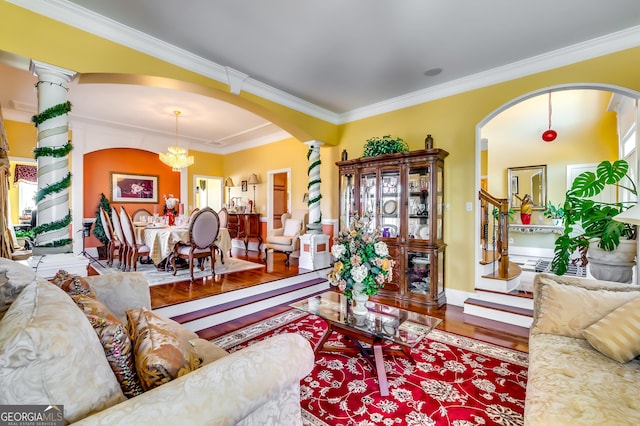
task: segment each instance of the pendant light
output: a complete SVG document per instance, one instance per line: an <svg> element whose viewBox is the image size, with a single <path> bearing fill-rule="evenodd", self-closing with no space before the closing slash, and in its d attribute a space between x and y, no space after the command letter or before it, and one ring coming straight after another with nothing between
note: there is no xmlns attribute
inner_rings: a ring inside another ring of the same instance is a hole
<svg viewBox="0 0 640 426"><path fill-rule="evenodd" d="M549 92L548 105L548 130L544 131L542 135L542 140L545 142L551 142L555 140L557 136L557 132L556 131L551 129L552 106L551 97L551 92Z"/></svg>
<svg viewBox="0 0 640 426"><path fill-rule="evenodd" d="M182 112L176 109L174 112L176 120L176 142L175 146L169 146L166 153L160 153L159 157L161 161L172 168L172 171L176 172L193 164L194 162L194 156L187 156L187 149L179 147L178 128L178 117Z"/></svg>

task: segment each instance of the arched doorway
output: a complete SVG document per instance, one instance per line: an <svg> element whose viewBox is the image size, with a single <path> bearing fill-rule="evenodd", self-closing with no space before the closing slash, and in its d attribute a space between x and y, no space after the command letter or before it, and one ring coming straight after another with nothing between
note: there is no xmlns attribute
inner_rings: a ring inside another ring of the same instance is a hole
<svg viewBox="0 0 640 426"><path fill-rule="evenodd" d="M640 93L623 87L594 83L577 83L542 88L513 99L493 111L476 125L476 194L485 184L490 192L499 197L505 198L507 183L504 168L493 174L501 181L491 184L491 177L486 181L487 176L483 175L483 165L488 163L488 155L484 147L491 145L491 141L487 141L483 134L483 129L493 120L500 115L506 113L520 105L536 98L542 98L546 100L549 93L559 98L561 94L576 91L590 91L607 92L609 97L614 96L622 96L636 100L640 97ZM501 155L514 161L513 166L521 165L515 159L522 158L531 164L547 164L550 159L549 155L541 157L538 155L550 152L550 144L541 141L542 131L547 129L547 109L543 113L529 118L536 121L542 129L537 133L531 136L536 144L528 146L529 151L522 145L513 144L500 147ZM568 160L549 175L548 185L554 185L555 192L553 202L557 203L563 200L566 189L566 166L572 162ZM482 257L480 223L480 219L478 214L474 225L475 233L475 278L477 284L482 272L480 261ZM638 160L635 154L635 147L639 146L637 139L637 133L633 132L634 141L630 161L638 171ZM582 136L589 141L598 140L599 134ZM633 119L633 129L637 128L638 117L636 109ZM618 158L628 153L618 155L617 146L611 156ZM553 113L557 113L559 109L554 106ZM553 142L557 144L561 143L560 136L558 140ZM613 104L608 106L613 109ZM572 163L581 162L577 160ZM606 158L599 158L599 161Z"/></svg>

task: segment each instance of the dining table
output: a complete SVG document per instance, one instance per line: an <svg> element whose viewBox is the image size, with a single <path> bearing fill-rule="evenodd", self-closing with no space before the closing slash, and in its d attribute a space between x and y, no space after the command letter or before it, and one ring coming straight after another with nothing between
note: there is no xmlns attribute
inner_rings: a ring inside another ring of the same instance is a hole
<svg viewBox="0 0 640 426"><path fill-rule="evenodd" d="M142 226L135 226L137 241L144 242L150 249L150 257L155 265L157 265L171 254L176 244L180 242L187 244L189 243L189 225L174 226L151 224ZM215 243L222 253L222 256L229 253L231 249L231 238L227 228L219 228L218 236Z"/></svg>

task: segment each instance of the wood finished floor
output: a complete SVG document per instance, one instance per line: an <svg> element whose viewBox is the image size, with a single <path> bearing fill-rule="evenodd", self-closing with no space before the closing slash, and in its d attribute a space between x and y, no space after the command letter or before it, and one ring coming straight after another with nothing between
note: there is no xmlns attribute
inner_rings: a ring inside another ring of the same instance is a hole
<svg viewBox="0 0 640 426"><path fill-rule="evenodd" d="M152 308L157 308L248 287L275 280L299 274L298 266L293 263L289 266L284 265L285 255L276 252L274 262L274 271L268 274L264 268L223 275L215 278L209 278L190 283L188 281L150 287ZM450 332L521 351L528 352L528 329L509 325L464 314L461 307L447 305L439 309L429 309L419 306L405 306L405 308L444 319L438 328ZM235 320L198 332L201 337L208 339L214 338L259 321L286 310L291 309L286 305L282 305ZM258 252L249 252L246 256L243 250L234 249L233 256L237 258L257 262L262 262Z"/></svg>

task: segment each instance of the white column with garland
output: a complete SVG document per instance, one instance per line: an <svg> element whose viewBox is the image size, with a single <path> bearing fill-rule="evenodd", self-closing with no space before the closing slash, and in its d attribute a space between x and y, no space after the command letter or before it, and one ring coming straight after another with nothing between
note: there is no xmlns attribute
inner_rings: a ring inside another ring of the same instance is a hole
<svg viewBox="0 0 640 426"><path fill-rule="evenodd" d="M300 250L299 267L303 269L314 270L330 267L329 236L322 233L321 212L321 207L320 203L322 196L320 189L320 167L321 163L320 156L320 147L325 143L318 141L305 142L309 147L307 158L309 163L308 170L308 188L309 198L308 202L309 214L309 223L307 227L307 233L300 236Z"/></svg>
<svg viewBox="0 0 640 426"><path fill-rule="evenodd" d="M34 254L68 253L72 251L70 232L71 216L69 206L69 189L71 182L71 177L68 164L69 154L72 148L69 139L68 114L72 107L68 100L68 84L76 73L43 63L33 62L30 70L38 76L37 90L38 100L38 114L32 119L38 130L38 143L33 155L37 158L38 172L38 191L36 196L37 220Z"/></svg>

